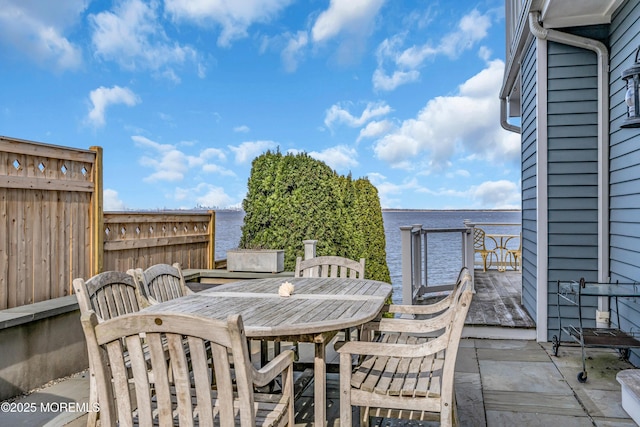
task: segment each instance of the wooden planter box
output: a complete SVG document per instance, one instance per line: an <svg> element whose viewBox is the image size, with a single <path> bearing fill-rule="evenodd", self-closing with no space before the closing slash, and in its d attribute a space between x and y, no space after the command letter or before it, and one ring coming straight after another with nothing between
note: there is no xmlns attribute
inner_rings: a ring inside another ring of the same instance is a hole
<svg viewBox="0 0 640 427"><path fill-rule="evenodd" d="M278 273L284 271L284 250L269 250L263 249L259 250L245 249L227 251L227 271L257 272L263 272Z"/></svg>

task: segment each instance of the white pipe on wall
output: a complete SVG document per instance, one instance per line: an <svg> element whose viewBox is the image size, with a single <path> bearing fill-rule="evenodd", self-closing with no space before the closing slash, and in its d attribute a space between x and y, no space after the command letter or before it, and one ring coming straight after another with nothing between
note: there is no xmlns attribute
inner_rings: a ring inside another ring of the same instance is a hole
<svg viewBox="0 0 640 427"><path fill-rule="evenodd" d="M609 208L609 170L608 166L609 136L609 55L607 47L600 41L563 32L557 30L544 28L540 23L540 12L530 12L529 17L529 25L531 32L536 38L548 40L596 52L598 63L598 169L598 282L606 282L609 275L609 218L608 214ZM599 311L608 311L608 300L600 298L598 306Z"/></svg>

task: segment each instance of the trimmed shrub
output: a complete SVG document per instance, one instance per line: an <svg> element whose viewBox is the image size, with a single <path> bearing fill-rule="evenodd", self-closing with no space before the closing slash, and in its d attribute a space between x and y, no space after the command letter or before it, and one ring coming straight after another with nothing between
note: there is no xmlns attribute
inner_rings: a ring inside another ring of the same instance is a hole
<svg viewBox="0 0 640 427"><path fill-rule="evenodd" d="M284 155L279 152L268 151L254 159L248 183L247 195L242 205L245 212L240 248L285 249L285 269L291 271L295 268L295 258L304 254L303 240L313 239L318 241L316 249L317 255L335 255L355 259L366 258L366 278L391 282L386 262L385 237L380 203L376 188L366 179L353 180L350 176L340 176L323 162L313 159L305 153Z"/></svg>

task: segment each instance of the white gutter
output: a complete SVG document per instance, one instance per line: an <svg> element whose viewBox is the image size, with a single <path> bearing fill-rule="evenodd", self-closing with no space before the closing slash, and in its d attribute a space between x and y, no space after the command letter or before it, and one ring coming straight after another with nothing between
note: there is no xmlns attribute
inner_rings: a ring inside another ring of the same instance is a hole
<svg viewBox="0 0 640 427"><path fill-rule="evenodd" d="M609 274L609 212L609 174L608 159L609 137L609 122L608 118L609 108L609 56L607 47L600 41L579 36L551 29L546 29L540 25L540 13L536 11L529 14L529 25L531 33L537 38L556 42L596 52L598 63L598 282L607 282ZM608 312L608 302L604 299L599 299L599 310Z"/></svg>
<svg viewBox="0 0 640 427"><path fill-rule="evenodd" d="M507 119L507 104L505 98L500 97L500 123L503 129L513 132L517 133L521 133L521 127L514 125L509 123Z"/></svg>

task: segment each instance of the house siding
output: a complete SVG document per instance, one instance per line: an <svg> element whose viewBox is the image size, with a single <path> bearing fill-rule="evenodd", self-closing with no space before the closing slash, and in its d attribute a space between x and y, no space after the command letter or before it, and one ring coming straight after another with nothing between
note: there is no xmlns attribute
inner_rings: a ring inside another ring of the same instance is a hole
<svg viewBox="0 0 640 427"><path fill-rule="evenodd" d="M537 119L536 111L537 97L536 59L537 49L534 41L527 50L522 61L521 78L523 85L521 89L522 135L521 133L522 143L521 152L522 166L522 255L522 305L535 320L537 311L536 299L537 279L537 232L536 228L537 206Z"/></svg>
<svg viewBox="0 0 640 427"><path fill-rule="evenodd" d="M626 88L620 76L623 70L632 66L635 60L635 51L640 43L640 3L628 1L613 16L609 34L610 48L610 146L609 155L610 177L610 275L612 281L629 282L640 282L640 128L619 128L626 117L626 106L624 99ZM640 298L620 298L619 303L620 325L615 325L626 331L633 330L637 331L640 327ZM640 352L635 349L630 360L636 365L640 364ZM618 317L613 305L612 321L617 322Z"/></svg>
<svg viewBox="0 0 640 427"><path fill-rule="evenodd" d="M590 282L598 279L598 111L597 55L591 51L550 41L547 50L548 71L547 86L547 147L548 259L548 338L558 334L557 281L578 280L583 277ZM595 326L595 316L596 298L583 298L583 306L591 307L583 312L584 326ZM563 324L578 323L577 307L562 307Z"/></svg>

